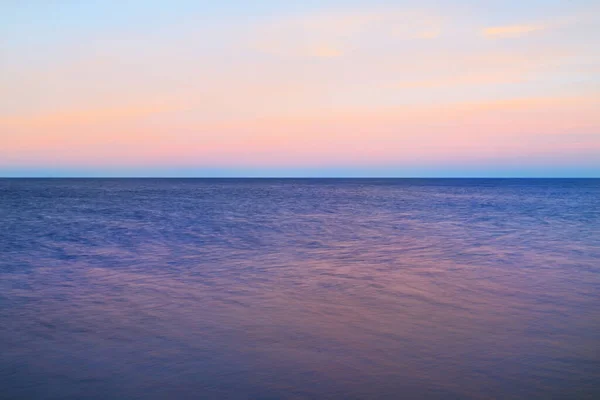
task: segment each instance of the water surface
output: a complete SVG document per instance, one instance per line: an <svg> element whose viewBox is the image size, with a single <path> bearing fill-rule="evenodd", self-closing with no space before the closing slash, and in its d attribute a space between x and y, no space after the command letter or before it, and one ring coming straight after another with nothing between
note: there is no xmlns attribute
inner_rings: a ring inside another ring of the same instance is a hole
<svg viewBox="0 0 600 400"><path fill-rule="evenodd" d="M457 399L600 398L600 180L186 180L0 179L0 399L281 399L394 399L398 398Z"/></svg>

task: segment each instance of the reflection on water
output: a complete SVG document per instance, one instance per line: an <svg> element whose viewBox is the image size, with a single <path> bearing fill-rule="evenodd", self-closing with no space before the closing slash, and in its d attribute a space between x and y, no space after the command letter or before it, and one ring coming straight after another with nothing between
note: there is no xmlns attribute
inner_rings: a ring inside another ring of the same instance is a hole
<svg viewBox="0 0 600 400"><path fill-rule="evenodd" d="M475 398L600 398L600 180L37 180L0 180L0 398L38 399L295 398Z"/></svg>

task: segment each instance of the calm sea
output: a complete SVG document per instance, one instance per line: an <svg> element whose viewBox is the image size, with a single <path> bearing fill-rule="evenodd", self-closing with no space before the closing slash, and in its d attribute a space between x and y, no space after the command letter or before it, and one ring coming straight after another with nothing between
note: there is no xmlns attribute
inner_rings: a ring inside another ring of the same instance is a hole
<svg viewBox="0 0 600 400"><path fill-rule="evenodd" d="M7 179L0 181L0 399L10 399L600 399L600 180L287 180Z"/></svg>

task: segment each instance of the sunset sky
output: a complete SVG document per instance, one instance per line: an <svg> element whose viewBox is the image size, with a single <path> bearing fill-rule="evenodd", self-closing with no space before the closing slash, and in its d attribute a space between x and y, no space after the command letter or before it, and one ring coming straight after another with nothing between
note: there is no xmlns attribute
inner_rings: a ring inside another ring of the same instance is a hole
<svg viewBox="0 0 600 400"><path fill-rule="evenodd" d="M565 176L600 177L600 2L579 0L403 1L321 1L63 0L5 0L0 2L0 176L515 176Z"/></svg>

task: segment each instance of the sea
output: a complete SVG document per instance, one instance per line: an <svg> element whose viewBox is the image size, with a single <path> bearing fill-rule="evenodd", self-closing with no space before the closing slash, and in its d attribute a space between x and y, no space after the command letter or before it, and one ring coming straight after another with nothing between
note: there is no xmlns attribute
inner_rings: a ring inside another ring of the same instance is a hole
<svg viewBox="0 0 600 400"><path fill-rule="evenodd" d="M600 399L600 179L0 179L0 399Z"/></svg>

